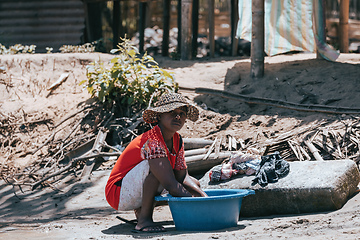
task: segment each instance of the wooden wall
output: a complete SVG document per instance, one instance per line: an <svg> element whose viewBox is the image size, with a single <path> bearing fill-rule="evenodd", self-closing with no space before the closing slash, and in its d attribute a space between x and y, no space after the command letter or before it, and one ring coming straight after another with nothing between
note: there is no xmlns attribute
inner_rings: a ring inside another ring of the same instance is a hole
<svg viewBox="0 0 360 240"><path fill-rule="evenodd" d="M36 52L46 52L45 47L52 47L55 53L63 45L76 45L82 43L85 26L85 20L84 5L81 0L0 0L0 43L8 47L17 44L29 45L33 44L36 45Z"/></svg>

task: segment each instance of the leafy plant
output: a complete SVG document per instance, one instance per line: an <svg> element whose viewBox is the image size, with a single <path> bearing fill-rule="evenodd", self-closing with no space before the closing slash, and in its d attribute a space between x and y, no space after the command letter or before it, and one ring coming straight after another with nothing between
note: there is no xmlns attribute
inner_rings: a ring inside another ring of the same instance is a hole
<svg viewBox="0 0 360 240"><path fill-rule="evenodd" d="M174 79L172 74L163 69L159 68L158 63L150 55L144 54L141 58L137 48L132 45L129 39L122 38L118 48L111 50L111 53L117 53L118 55L112 59L108 65L100 61L96 61L87 66L87 80L82 81L80 85L85 84L88 92L100 102L104 104L105 108L110 109L114 107L114 111L123 116L128 116L141 110L147 107L152 97L155 102L160 94L167 90L178 91L178 86ZM157 92L159 94L153 94Z"/></svg>

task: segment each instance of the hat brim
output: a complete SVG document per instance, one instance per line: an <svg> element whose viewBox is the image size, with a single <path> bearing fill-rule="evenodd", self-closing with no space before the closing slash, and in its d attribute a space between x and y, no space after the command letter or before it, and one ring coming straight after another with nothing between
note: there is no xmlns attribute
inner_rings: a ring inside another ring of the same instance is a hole
<svg viewBox="0 0 360 240"><path fill-rule="evenodd" d="M154 123L158 121L158 114L172 111L180 107L187 106L188 109L187 114L187 119L188 119L194 122L198 119L199 113L199 111L195 105L178 102L173 102L171 103L157 107L151 107L147 109L143 112L143 118L145 122L150 123Z"/></svg>

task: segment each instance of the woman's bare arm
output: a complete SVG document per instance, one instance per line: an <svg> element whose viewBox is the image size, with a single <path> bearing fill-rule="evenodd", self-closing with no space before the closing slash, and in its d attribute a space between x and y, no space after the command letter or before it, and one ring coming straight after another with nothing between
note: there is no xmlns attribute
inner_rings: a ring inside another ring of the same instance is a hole
<svg viewBox="0 0 360 240"><path fill-rule="evenodd" d="M189 196L191 197L192 195L175 177L173 170L168 159L166 158L156 158L158 159L153 159L149 160L149 164L151 173L155 176L163 187L173 196L184 197Z"/></svg>
<svg viewBox="0 0 360 240"><path fill-rule="evenodd" d="M193 196L198 197L205 197L208 195L200 188L200 184L199 181L195 178L189 175L187 169L183 169L185 170L175 170L174 173L175 177L177 180L178 181L184 185L184 186Z"/></svg>

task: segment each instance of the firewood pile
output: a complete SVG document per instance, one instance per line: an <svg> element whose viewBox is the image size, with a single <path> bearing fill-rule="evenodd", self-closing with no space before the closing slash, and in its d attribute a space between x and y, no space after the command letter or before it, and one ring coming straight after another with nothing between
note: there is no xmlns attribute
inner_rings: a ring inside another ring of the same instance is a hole
<svg viewBox="0 0 360 240"><path fill-rule="evenodd" d="M346 120L329 123L325 121L318 122L306 127L300 128L290 132L281 135L273 139L269 139L263 144L266 148L265 154L271 152L278 151L281 153L282 157L290 161L296 161L315 160L319 161L341 159L349 159L353 160L358 164L360 160L360 154L359 150L360 142L360 122L359 118L354 118Z"/></svg>
<svg viewBox="0 0 360 240"><path fill-rule="evenodd" d="M38 159L24 169L11 168L5 160L0 166L1 177L9 184L22 189L26 187L32 190L41 187L51 187L55 189L58 182L80 181L87 180L94 169L111 169L127 144L138 135L152 127L144 123L140 113L130 118L115 118L113 114L105 114L103 118L99 120L98 108L88 107L67 117L55 125L48 119L40 119L24 122L14 117L10 118L1 117L0 121L1 125L1 154L8 152L13 153L19 150L19 145L23 144L19 138L12 138L8 133L15 129L12 128L33 125L47 125L52 131L42 143L35 147L27 146L20 148L24 155L32 155ZM236 136L226 135L219 135L212 139L201 138L197 139L184 138L185 152L185 157L190 172L204 172L229 158L232 153L239 151L245 152L248 148L257 148L262 156L278 151L283 158L288 161L320 161L340 159L351 159L358 164L360 160L359 146L360 142L360 120L356 116L351 119L334 122L321 121L280 134L263 142L259 142L255 139L241 139ZM48 149L46 154L35 155L44 148ZM60 134L64 129L68 130Z"/></svg>

